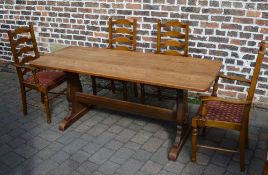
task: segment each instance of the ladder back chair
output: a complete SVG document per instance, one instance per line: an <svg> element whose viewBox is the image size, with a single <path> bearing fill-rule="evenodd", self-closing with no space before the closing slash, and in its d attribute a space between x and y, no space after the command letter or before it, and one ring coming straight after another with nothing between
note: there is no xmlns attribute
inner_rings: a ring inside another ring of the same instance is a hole
<svg viewBox="0 0 268 175"><path fill-rule="evenodd" d="M240 152L240 170L245 172L245 148L248 147L248 130L249 114L254 95L259 74L263 60L266 50L267 44L262 41L259 49L253 74L251 79L246 79L241 77L233 76L228 76L220 74L215 81L213 88L212 96L206 96L200 97L201 105L199 109L199 113L196 117L192 118L192 154L191 159L194 163L196 160L196 155L197 147L212 149L221 151L236 152ZM214 147L207 145L201 145L197 143L198 128L205 128L207 127L219 128L235 130L240 132L239 145L239 151L224 148L220 148ZM226 99L217 97L218 82L219 78L234 80L248 84L249 88L247 98L244 100Z"/></svg>
<svg viewBox="0 0 268 175"><path fill-rule="evenodd" d="M46 115L47 119L47 123L51 123L51 113L49 107L49 103L48 92L52 89L58 86L63 83L66 79L64 72L48 70L41 70L30 66L29 62L36 59L40 56L34 32L33 26L29 24L29 27L19 27L12 31L8 31L8 35L13 56L14 62L18 76L20 86L22 103L23 113L25 115L27 115L27 100L26 93L31 90L36 90L41 93L41 99L45 106Z"/></svg>
<svg viewBox="0 0 268 175"><path fill-rule="evenodd" d="M168 21L164 23L163 23L159 20L158 19L157 26L157 48L155 53L158 54L170 55L175 56L182 56L186 57L188 56L189 36L189 23L187 22L183 23L176 20ZM145 99L145 95L148 93L145 93L144 85L142 83L141 88L141 102L144 103ZM160 87L158 87L158 91L157 96L160 99L162 96Z"/></svg>
<svg viewBox="0 0 268 175"><path fill-rule="evenodd" d="M111 18L109 18L109 30L108 28L109 34L109 42L108 49L115 49L129 51L135 51L136 49L136 45L137 25L137 21L135 18L131 21L127 19L120 19L114 20ZM96 78L101 79L108 80L103 78L92 76L91 75L92 82L93 94L95 95L102 89L111 89L114 94L115 90L116 90L114 80L109 80L110 82L108 85L104 86L100 85L102 84L97 84L96 79ZM127 82L122 82L123 84L123 99L127 101ZM137 84L134 84L134 91L136 97L138 93L137 90ZM101 88L98 92L97 88Z"/></svg>
<svg viewBox="0 0 268 175"><path fill-rule="evenodd" d="M160 19L157 24L157 48L156 53L158 54L162 54L178 56L183 56L187 57L188 56L189 36L189 23L182 23L178 21L169 21L165 23L161 23ZM179 29L184 30L183 34ZM169 29L171 30L166 30ZM163 49L166 48L168 49Z"/></svg>

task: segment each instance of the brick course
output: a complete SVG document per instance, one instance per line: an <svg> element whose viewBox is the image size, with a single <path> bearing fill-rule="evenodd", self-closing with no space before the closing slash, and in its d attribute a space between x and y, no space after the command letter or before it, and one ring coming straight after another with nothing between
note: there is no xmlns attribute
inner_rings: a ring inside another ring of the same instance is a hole
<svg viewBox="0 0 268 175"><path fill-rule="evenodd" d="M151 52L155 50L156 28L156 22L158 19L167 20L172 20L177 19L181 21L190 21L190 29L191 27L189 55L207 59L221 60L224 65L222 71L228 74L234 74L249 78L249 75L252 71L259 43L262 39L268 41L268 4L266 0L253 1L247 0L242 1L232 0L213 1L203 0L110 0L95 0L90 1L84 0L42 0L38 1L32 0L0 0L0 59L11 61L11 54L6 32L8 30L16 27L30 24L34 24L40 51L45 52L50 52L50 45L55 43L67 45L77 45L95 47L107 47L107 23L110 16L114 18L131 18L136 17L138 21L138 33L137 50L142 51ZM263 69L261 72L259 83L256 93L256 102L268 105L267 74L267 70ZM231 85L227 82L221 81L222 84L220 94L226 96L244 97L247 89L242 85ZM236 93L230 93L233 89L237 91ZM268 64L264 63L264 69Z"/></svg>

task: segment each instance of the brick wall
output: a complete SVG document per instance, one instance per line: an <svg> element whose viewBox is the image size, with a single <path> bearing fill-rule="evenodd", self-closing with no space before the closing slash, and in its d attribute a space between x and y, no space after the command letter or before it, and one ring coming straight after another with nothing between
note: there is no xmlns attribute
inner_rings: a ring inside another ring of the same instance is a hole
<svg viewBox="0 0 268 175"><path fill-rule="evenodd" d="M150 52L155 50L156 35L156 20L161 19L165 20L178 19L182 21L190 21L190 46L189 52L191 56L207 59L214 59L221 60L224 65L222 71L228 74L235 74L249 78L255 60L259 42L262 40L268 41L268 0L75 0L37 0L0 0L0 58L7 60L11 60L11 54L7 39L6 31L17 26L26 25L31 23L34 24L40 50L44 52L50 52L51 44L76 45L95 47L107 47L107 22L109 17L128 18L136 17L138 20L138 51L142 51ZM268 106L268 64L265 63L261 72L255 99L258 104ZM229 81L221 81L219 93L223 96L245 97L247 88L241 83Z"/></svg>

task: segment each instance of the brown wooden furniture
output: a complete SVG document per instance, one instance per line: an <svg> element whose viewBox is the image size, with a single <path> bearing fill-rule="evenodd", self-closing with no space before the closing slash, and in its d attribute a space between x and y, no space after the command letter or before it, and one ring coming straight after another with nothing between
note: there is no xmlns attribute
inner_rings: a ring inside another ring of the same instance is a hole
<svg viewBox="0 0 268 175"><path fill-rule="evenodd" d="M129 51L135 51L136 49L136 43L137 23L137 19L133 19L132 23L130 20L126 19L120 19L114 20L111 18L109 18L109 44L108 49L115 49ZM91 76L92 82L93 94L97 95L97 88L104 89L111 89L113 93L116 90L114 80L108 80L111 82L107 84L109 85L102 86L101 84L97 84L95 76ZM123 99L127 101L127 82L123 82ZM135 96L137 96L137 86L138 85L134 84L134 88Z"/></svg>
<svg viewBox="0 0 268 175"><path fill-rule="evenodd" d="M156 54L163 54L177 56L183 56L187 57L188 56L189 36L189 23L182 23L178 21L168 21L164 23L162 23L159 19L157 26L157 47ZM184 32L184 33L180 31L181 30L185 31Z"/></svg>
<svg viewBox="0 0 268 175"><path fill-rule="evenodd" d="M157 27L157 49L155 53L158 54L172 55L173 56L188 57L189 36L189 23L183 23L176 20L168 21L162 24L160 20L158 20ZM141 100L143 104L145 100L145 94L146 96L144 85L141 85ZM161 90L161 88L158 88L157 98L161 98L162 97ZM147 95L151 95L153 94L149 94Z"/></svg>
<svg viewBox="0 0 268 175"><path fill-rule="evenodd" d="M263 175L268 175L268 150L266 154L264 166Z"/></svg>
<svg viewBox="0 0 268 175"><path fill-rule="evenodd" d="M90 107L98 105L117 110L134 113L160 119L176 122L177 126L177 136L169 154L170 159L175 160L185 141L190 128L188 121L188 113L187 90L202 91L207 91L217 76L221 67L220 61L203 60L195 58L180 59L173 57L157 54L134 52L127 52L119 50L91 48L79 47L69 47L45 56L31 62L31 65L38 67L52 68L62 70L67 73L67 81L69 89L67 94L71 100L73 108L71 114L63 120L59 127L60 130L64 130L88 111ZM179 89L177 97L177 103L173 110L126 101L118 100L92 94L81 93L82 89L79 79L79 73L104 78L135 83L142 83L150 85L174 89ZM125 70L129 70L127 74Z"/></svg>
<svg viewBox="0 0 268 175"><path fill-rule="evenodd" d="M27 112L26 92L33 89L39 91L41 94L42 101L45 105L45 109L47 117L47 123L51 123L51 113L49 109L49 103L48 92L52 89L56 87L65 81L65 73L57 71L42 71L28 65L28 62L39 58L39 54L37 44L34 33L33 26L31 25L28 27L19 27L12 31L8 31L9 39L14 61L18 76L20 85L22 102L24 116ZM25 89L28 88L28 90Z"/></svg>
<svg viewBox="0 0 268 175"><path fill-rule="evenodd" d="M240 77L221 75L217 78L213 87L213 92L211 97L201 97L200 99L202 103L199 110L199 115L193 118L192 121L192 161L196 162L196 151L197 147L213 149L222 151L237 152L229 149L221 148L217 148L210 146L197 144L197 129L201 127L212 127L219 128L236 130L240 132L239 146L240 156L240 167L241 171L245 171L245 149L248 145L248 131L249 113L254 95L259 74L262 63L266 49L265 43L261 41L260 47L253 74L251 80ZM217 97L218 79L221 78L232 80L236 80L250 85L249 91L246 100L229 100Z"/></svg>

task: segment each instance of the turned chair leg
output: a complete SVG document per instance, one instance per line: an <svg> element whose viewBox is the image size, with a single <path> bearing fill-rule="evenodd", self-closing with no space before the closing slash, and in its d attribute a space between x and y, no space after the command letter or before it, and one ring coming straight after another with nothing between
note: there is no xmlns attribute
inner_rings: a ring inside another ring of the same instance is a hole
<svg viewBox="0 0 268 175"><path fill-rule="evenodd" d="M247 130L242 130L240 133L239 150L240 148L240 169L243 173L245 170L245 144L246 138L245 131Z"/></svg>
<svg viewBox="0 0 268 175"><path fill-rule="evenodd" d="M27 103L26 99L27 101L25 86L23 85L21 85L21 94L22 104L23 114L26 115L27 115Z"/></svg>
<svg viewBox="0 0 268 175"><path fill-rule="evenodd" d="M196 120L193 119L192 122L192 147L191 160L192 162L196 162L196 158L197 144L197 132L198 134L197 130L198 132L197 128L197 124Z"/></svg>
<svg viewBox="0 0 268 175"><path fill-rule="evenodd" d="M44 100L45 108L47 119L47 123L50 124L51 122L51 113L49 108L49 104L48 93L45 93L44 96Z"/></svg>

